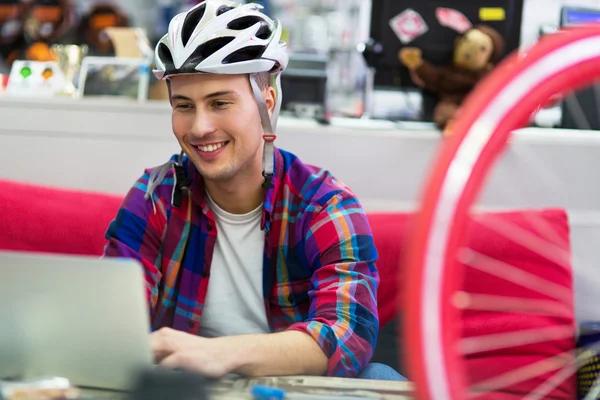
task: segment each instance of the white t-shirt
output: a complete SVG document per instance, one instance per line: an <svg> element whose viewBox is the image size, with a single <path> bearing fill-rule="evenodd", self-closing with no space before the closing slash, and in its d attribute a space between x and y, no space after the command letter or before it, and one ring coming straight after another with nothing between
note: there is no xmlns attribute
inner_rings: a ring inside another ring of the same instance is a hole
<svg viewBox="0 0 600 400"><path fill-rule="evenodd" d="M263 261L265 234L261 229L262 205L247 214L232 214L218 207L207 193L207 201L215 217L217 236L210 272L210 279L200 325L200 335L206 337L215 337L244 334L269 333L269 329L263 297Z"/></svg>

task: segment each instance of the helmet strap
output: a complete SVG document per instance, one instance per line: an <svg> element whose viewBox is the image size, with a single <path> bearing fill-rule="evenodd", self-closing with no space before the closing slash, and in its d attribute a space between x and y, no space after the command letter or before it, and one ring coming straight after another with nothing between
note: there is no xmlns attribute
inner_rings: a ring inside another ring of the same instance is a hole
<svg viewBox="0 0 600 400"><path fill-rule="evenodd" d="M276 137L274 130L279 112L279 108L281 103L280 98L280 86L276 84L276 105L272 115L270 117L263 94L256 81L254 74L250 74L249 79L258 109L264 133L263 136L264 143L263 156L263 176L265 180L262 187L268 189L275 187L272 181L274 173L274 141Z"/></svg>

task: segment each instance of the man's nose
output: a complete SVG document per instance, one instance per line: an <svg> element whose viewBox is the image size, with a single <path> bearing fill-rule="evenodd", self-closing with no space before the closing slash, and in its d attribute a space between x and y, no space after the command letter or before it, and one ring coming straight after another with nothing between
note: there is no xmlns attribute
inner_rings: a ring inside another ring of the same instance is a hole
<svg viewBox="0 0 600 400"><path fill-rule="evenodd" d="M196 135L201 136L214 132L215 128L213 119L207 113L201 112L197 112L194 119L194 123L192 129L192 133Z"/></svg>

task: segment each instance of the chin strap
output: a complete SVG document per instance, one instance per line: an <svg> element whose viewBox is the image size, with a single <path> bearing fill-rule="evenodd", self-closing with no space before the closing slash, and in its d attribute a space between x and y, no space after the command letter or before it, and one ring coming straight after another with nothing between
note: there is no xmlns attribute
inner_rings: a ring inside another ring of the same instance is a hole
<svg viewBox="0 0 600 400"><path fill-rule="evenodd" d="M182 150L174 167L175 171L174 178L175 182L174 182L171 202L174 207L180 207L182 203L183 189L189 189L192 182L191 176L187 178L183 167L183 161L184 153Z"/></svg>
<svg viewBox="0 0 600 400"><path fill-rule="evenodd" d="M176 161L170 160L166 163L153 169L149 176L146 190L144 196L145 200L151 200L153 208L154 214L156 214L156 205L153 192L163 181L168 173L174 168L174 183L172 192L171 203L174 207L180 207L182 202L183 189L188 189L192 181L190 177L186 177L183 165L184 152L182 151Z"/></svg>
<svg viewBox="0 0 600 400"><path fill-rule="evenodd" d="M268 189L275 187L272 181L274 174L274 141L276 138L275 130L281 105L281 97L280 74L278 73L273 75L271 84L275 88L276 94L276 102L271 118L269 115L266 103L262 92L255 80L254 74L250 74L249 79L258 108L264 133L263 136L264 143L263 158L263 176L265 180L262 187Z"/></svg>

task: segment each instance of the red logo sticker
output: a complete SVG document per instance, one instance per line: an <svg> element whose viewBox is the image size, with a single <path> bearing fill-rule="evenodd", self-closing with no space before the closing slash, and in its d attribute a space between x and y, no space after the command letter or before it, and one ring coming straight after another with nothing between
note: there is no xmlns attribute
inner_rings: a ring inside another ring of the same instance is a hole
<svg viewBox="0 0 600 400"><path fill-rule="evenodd" d="M397 15L389 21L389 25L403 44L409 43L418 37L421 36L428 31L428 27L421 15L417 12L411 9L407 9Z"/></svg>
<svg viewBox="0 0 600 400"><path fill-rule="evenodd" d="M463 33L472 27L472 24L466 16L459 11L454 9L438 7L435 12L437 20L441 25L452 29L460 33Z"/></svg>

